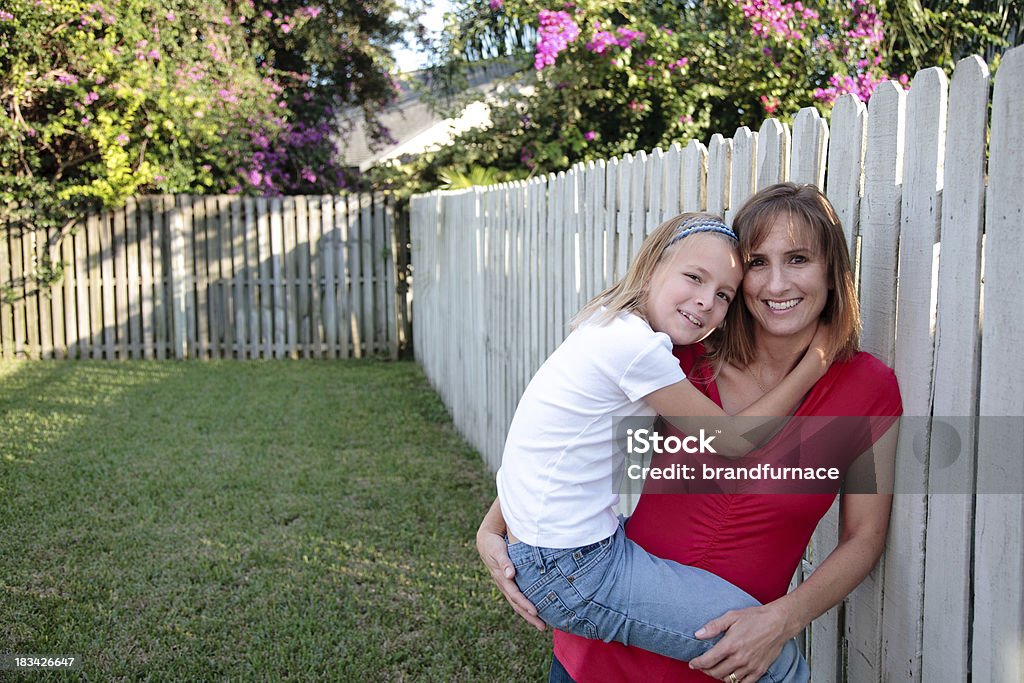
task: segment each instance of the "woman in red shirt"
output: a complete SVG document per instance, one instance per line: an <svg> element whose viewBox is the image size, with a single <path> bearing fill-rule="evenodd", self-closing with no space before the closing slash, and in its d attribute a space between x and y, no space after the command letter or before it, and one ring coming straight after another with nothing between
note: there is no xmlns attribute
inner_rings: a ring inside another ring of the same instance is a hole
<svg viewBox="0 0 1024 683"><path fill-rule="evenodd" d="M836 492L750 493L741 488L722 493L658 495L648 485L626 527L627 536L653 554L710 571L755 596L764 606L724 614L696 634L705 639L725 634L710 651L688 663L621 645L556 633L551 680L598 681L756 681L778 655L784 643L851 592L877 562L885 542L891 498L889 494L901 402L894 373L875 358L858 350L860 319L848 249L839 220L829 202L814 186L785 183L768 187L751 197L733 219L744 259L743 304L732 306L723 332L709 342L710 354L697 346L676 349L686 375L729 413L737 413L776 385L803 356L820 319L832 325L838 345L832 367L803 400L795 416L868 416L862 424L863 438L829 438L827 450L817 449L845 474L865 449L874 455L867 468L882 492L853 492L847 479L841 498L840 543L808 579L790 593L785 592L814 529L835 498ZM483 522L477 536L478 550L498 585L517 612L538 628L544 628L532 605L516 588L506 550L500 509L495 504Z"/></svg>

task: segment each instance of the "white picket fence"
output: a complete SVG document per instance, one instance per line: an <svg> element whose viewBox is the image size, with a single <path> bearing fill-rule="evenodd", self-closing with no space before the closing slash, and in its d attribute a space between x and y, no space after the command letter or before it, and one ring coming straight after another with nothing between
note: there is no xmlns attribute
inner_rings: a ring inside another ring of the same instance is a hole
<svg viewBox="0 0 1024 683"><path fill-rule="evenodd" d="M121 209L92 214L59 242L43 232L0 227L0 286L14 295L0 302L0 355L4 358L244 358L397 356L411 342L405 284L406 238L396 217L393 201L383 195L356 194L266 197L177 195L132 197ZM64 278L41 289L34 276L44 254L64 264Z"/></svg>
<svg viewBox="0 0 1024 683"><path fill-rule="evenodd" d="M1024 338L1024 306L1017 290L1024 254L1024 47L1005 53L994 84L989 122L990 73L980 57L959 62L950 82L937 67L918 72L908 93L892 82L881 85L867 107L850 95L836 101L828 126L811 107L800 111L791 127L770 119L756 132L741 127L730 140L715 134L707 146L697 143L574 166L570 171L524 182L414 197L411 224L416 295L415 354L469 441L495 469L516 403L531 375L567 333L566 321L593 295L619 277L644 235L662 220L684 210L706 210L730 216L755 189L784 179L823 186L843 220L857 263L864 318L863 347L897 369L907 416L1024 416L1024 365L1018 345ZM973 681L1020 683L1024 678L1024 495L991 495L995 481L1021 481L1024 453L981 434L967 438L968 455L950 465L914 457L911 433L903 432L899 446L898 489L923 492L896 495L886 552L875 571L842 605L815 621L803 637L816 682ZM816 532L797 582L837 544L838 512L834 507ZM978 495L922 493L947 489L953 481Z"/></svg>

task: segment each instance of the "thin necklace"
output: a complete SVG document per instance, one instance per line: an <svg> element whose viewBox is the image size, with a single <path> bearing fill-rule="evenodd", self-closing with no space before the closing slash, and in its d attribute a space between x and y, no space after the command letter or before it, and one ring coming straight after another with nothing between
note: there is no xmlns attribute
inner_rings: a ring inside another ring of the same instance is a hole
<svg viewBox="0 0 1024 683"><path fill-rule="evenodd" d="M754 380L758 387L762 392L762 394L767 394L768 390L761 381L757 375L753 371L750 365L748 363L745 367L747 371Z"/></svg>

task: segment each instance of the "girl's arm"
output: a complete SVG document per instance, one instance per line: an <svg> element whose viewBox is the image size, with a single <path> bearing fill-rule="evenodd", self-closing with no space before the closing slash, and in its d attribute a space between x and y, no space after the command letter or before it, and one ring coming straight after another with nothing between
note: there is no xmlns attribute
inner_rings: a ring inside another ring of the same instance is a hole
<svg viewBox="0 0 1024 683"><path fill-rule="evenodd" d="M722 418L731 417L686 379L653 392L645 397L645 401L678 429L689 434L696 434L700 429L727 424L732 427L715 434L714 448L717 454L732 458L742 457L761 445L776 432L783 422L778 417L792 414L802 398L827 371L832 361L825 355L831 339L828 326L819 325L809 347L796 367L774 388L735 416L745 419L726 423L719 420L710 421L706 418ZM743 433L737 433L737 426L742 426Z"/></svg>
<svg viewBox="0 0 1024 683"><path fill-rule="evenodd" d="M476 544L479 555L490 572L492 578L513 609L529 623L539 630L545 630L545 623L538 617L536 608L520 590L514 579L515 569L509 557L505 538L506 524L501 511L499 500L497 496L480 525L476 538Z"/></svg>
<svg viewBox="0 0 1024 683"><path fill-rule="evenodd" d="M876 494L842 494L840 540L837 546L811 575L792 592L764 606L728 612L695 633L704 640L725 632L722 640L706 653L690 662L691 667L721 680L733 673L741 680L757 680L778 655L785 642L794 637L814 619L842 601L867 575L878 561L884 547L888 525L891 493ZM890 482L899 426L897 421L872 448L886 471L881 479Z"/></svg>

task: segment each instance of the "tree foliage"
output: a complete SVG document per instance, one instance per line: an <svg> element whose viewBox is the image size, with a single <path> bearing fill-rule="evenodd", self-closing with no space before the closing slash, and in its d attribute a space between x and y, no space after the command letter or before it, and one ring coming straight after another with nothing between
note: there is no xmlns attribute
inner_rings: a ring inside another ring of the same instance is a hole
<svg viewBox="0 0 1024 683"><path fill-rule="evenodd" d="M397 95L390 50L400 39L404 26L393 0L0 0L0 229L49 229L52 242L92 203L114 208L134 193L159 192L277 194L334 191L345 182L336 159L336 115L340 109L360 107L372 124L378 112ZM40 263L37 272L59 274L59 267Z"/></svg>
<svg viewBox="0 0 1024 683"><path fill-rule="evenodd" d="M880 82L893 77L906 84L921 62L950 65L962 46L998 42L996 15L967 7L968 0L933 0L946 3L907 14L903 5L866 0L839 3L832 0L640 0L582 0L572 3L550 3L545 0L472 0L460 4L450 23L451 36L440 68L449 69L474 58L518 53L527 65L505 102L492 106L492 126L462 134L449 146L414 162L412 174L429 188L442 173L465 172L474 165L494 169L500 179L520 178L535 173L565 169L576 161L608 157L735 130L739 125L756 126L768 115L784 118L813 103L824 112L839 95L852 92L866 102ZM892 27L896 16L917 23L919 40L913 44ZM940 24L950 35L946 44L929 40Z"/></svg>

